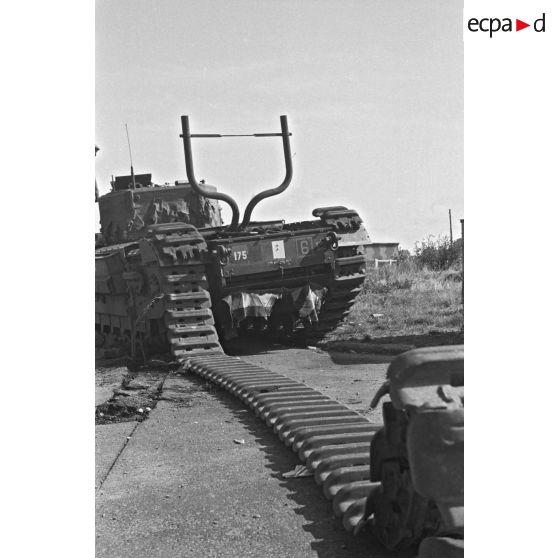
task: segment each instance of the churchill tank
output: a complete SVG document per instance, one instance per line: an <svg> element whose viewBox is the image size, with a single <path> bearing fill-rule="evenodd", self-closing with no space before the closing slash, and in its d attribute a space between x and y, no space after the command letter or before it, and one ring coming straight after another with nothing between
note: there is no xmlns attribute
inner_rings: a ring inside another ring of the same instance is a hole
<svg viewBox="0 0 558 558"><path fill-rule="evenodd" d="M181 124L187 180L178 180L173 184L156 185L149 174L135 174L132 167L130 175L118 176L111 181L111 192L98 197L101 230L96 237L95 315L96 347L141 359L152 353L170 352L177 361L223 351L222 343L248 330L286 336L299 335L316 338L335 328L346 316L360 291L365 277L365 248L371 241L357 212L344 206L319 207L313 210L311 220L289 223L284 220L256 221L252 219L253 209L263 200L283 193L292 181L293 167L287 116L280 116L281 131L277 133L236 134L244 136L281 138L286 174L280 185L260 192L249 201L241 220L238 206L232 197L196 178L192 148L192 139L228 137L232 134L191 134L189 116L181 116ZM220 203L228 204L232 215L230 223L224 224Z"/></svg>

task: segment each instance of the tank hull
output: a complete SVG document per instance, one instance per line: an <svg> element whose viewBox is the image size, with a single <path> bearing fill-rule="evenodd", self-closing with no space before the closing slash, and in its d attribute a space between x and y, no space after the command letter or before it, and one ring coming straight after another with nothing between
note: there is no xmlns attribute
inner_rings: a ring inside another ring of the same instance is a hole
<svg viewBox="0 0 558 558"><path fill-rule="evenodd" d="M218 338L227 339L246 329L267 329L288 334L304 331L306 335L322 335L343 320L362 287L365 275L364 247L371 241L356 212L344 209L322 213L316 220L290 224L254 224L241 233L231 233L221 227L196 229L192 224L172 223L149 226L144 237L135 241L96 249L96 317L97 347L120 352L150 352L170 349L176 358L207 351L222 351Z"/></svg>

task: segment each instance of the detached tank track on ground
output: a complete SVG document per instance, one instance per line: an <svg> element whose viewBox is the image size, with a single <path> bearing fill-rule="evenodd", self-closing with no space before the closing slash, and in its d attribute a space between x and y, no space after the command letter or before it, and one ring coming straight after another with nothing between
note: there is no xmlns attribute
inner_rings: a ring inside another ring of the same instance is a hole
<svg viewBox="0 0 558 558"><path fill-rule="evenodd" d="M223 354L214 323L211 307L211 301L205 269L204 254L207 250L206 242L194 226L183 224L151 226L148 237L159 250L161 286L164 308L164 321L172 354L179 363L192 356L210 353Z"/></svg>
<svg viewBox="0 0 558 558"><path fill-rule="evenodd" d="M326 498L332 500L334 514L341 518L346 531L354 532L364 516L367 496L381 484L370 482L370 444L373 434L380 429L371 423L367 418L304 384L277 373L227 355L208 354L189 358L185 363L185 369L206 379L229 391L248 406L275 431L280 440L294 451L314 475L315 482L321 487Z"/></svg>
<svg viewBox="0 0 558 558"><path fill-rule="evenodd" d="M297 452L328 499L333 500L333 511L342 521L346 530L354 532L364 515L367 496L381 484L370 482L369 448L373 434L379 429L363 416L306 385L279 374L224 354L219 342L211 310L211 301L203 263L203 255L207 248L205 241L195 228L187 225L152 226L150 237L160 251L162 286L165 309L165 324L173 356L189 370L231 392L246 404L274 430L283 443ZM339 247L336 256L336 274L319 314L320 321L314 332L320 336L335 328L346 316L364 282L364 255L358 253L356 244Z"/></svg>
<svg viewBox="0 0 558 558"><path fill-rule="evenodd" d="M373 425L367 418L304 384L279 374L224 354L219 342L211 310L211 301L203 264L203 253L208 249L204 239L193 227L181 225L173 226L152 227L150 237L161 252L161 271L165 310L165 322L173 356L190 371L226 389L241 400L272 428L283 443L297 453L308 469L314 473L314 480L332 504L335 515L341 518L346 531L355 532L363 519L368 496L381 485L370 481L370 443L373 435L381 428ZM336 255L336 273L319 314L320 321L312 332L316 335L322 335L333 329L344 319L363 285L365 260L357 244L340 246Z"/></svg>

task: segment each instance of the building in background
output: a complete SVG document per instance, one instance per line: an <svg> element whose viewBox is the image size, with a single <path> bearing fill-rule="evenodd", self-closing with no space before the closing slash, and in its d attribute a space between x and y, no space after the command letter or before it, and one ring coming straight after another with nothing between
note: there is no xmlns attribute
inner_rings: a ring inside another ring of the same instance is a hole
<svg viewBox="0 0 558 558"><path fill-rule="evenodd" d="M396 261L399 249L399 243L395 242L390 242L388 243L373 243L365 247L365 251L366 261L376 267L381 264L386 264L390 265Z"/></svg>

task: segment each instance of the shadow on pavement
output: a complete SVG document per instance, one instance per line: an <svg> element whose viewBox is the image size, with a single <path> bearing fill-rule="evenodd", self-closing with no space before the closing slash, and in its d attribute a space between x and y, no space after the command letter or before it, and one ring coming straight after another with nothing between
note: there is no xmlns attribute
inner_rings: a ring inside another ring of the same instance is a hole
<svg viewBox="0 0 558 558"><path fill-rule="evenodd" d="M246 337L239 337L228 341L222 344L226 354L233 356L256 355L280 351L290 347L295 346L277 340L273 340L265 336L255 337L257 336L248 336Z"/></svg>
<svg viewBox="0 0 558 558"><path fill-rule="evenodd" d="M464 331L444 332L433 331L427 334L401 335L378 337L371 337L364 339L348 339L330 340L324 343L332 347L344 344L362 344L362 346L368 346L380 345L387 349L392 345L395 347L398 345L411 345L417 348L424 347L459 344L463 344L464 340Z"/></svg>
<svg viewBox="0 0 558 558"><path fill-rule="evenodd" d="M333 363L340 365L365 364L375 364L390 363L396 356L378 354L368 353L348 352L331 350L329 351L323 351L328 353Z"/></svg>
<svg viewBox="0 0 558 558"><path fill-rule="evenodd" d="M334 364L375 363L389 363L399 354L415 348L448 345L459 345L464 343L464 332L432 332L428 334L391 336L362 339L344 339L324 341L319 347L329 354Z"/></svg>
<svg viewBox="0 0 558 558"><path fill-rule="evenodd" d="M394 356L387 354L379 354L364 352L359 352L351 347L331 350L319 348L300 342L296 340L280 342L264 338L238 338L231 341L226 344L225 351L228 355L238 357L276 352L291 348L315 350L329 355L333 363L344 365L374 363L372 364L388 363L393 360Z"/></svg>
<svg viewBox="0 0 558 558"><path fill-rule="evenodd" d="M459 344L463 344L464 338L464 331L456 331L454 332L432 332L427 334L411 335L405 335L386 337L376 338L372 339L374 343L406 343L411 344L418 348L423 347Z"/></svg>

